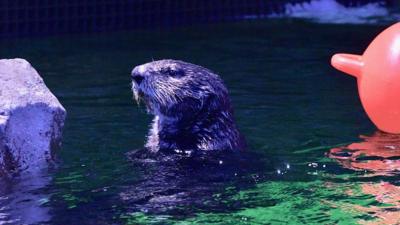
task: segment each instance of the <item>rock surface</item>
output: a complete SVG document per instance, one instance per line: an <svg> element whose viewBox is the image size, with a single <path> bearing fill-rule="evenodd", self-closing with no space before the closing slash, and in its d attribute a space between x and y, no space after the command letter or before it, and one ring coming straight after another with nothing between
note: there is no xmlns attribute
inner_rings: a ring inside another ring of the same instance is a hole
<svg viewBox="0 0 400 225"><path fill-rule="evenodd" d="M57 99L46 86L43 80L29 62L23 59L6 59L0 61L0 174L6 172L13 172L27 169L32 170L43 168L53 159L55 149L60 146L61 142L62 132L66 115L66 111Z"/></svg>

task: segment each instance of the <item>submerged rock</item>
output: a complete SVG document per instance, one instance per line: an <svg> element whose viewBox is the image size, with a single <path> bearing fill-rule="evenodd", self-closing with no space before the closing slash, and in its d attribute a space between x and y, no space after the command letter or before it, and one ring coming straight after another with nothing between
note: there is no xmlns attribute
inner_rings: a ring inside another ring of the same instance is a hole
<svg viewBox="0 0 400 225"><path fill-rule="evenodd" d="M32 170L42 168L48 164L53 158L53 150L60 146L66 112L64 108L57 99L46 86L43 80L29 62L23 59L8 59L4 60L0 60L0 172L12 172L27 169Z"/></svg>

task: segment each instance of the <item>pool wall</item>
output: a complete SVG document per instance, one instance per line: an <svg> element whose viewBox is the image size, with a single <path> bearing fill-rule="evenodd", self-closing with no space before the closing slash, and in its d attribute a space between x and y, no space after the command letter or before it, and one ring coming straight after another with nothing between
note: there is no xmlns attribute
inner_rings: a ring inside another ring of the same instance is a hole
<svg viewBox="0 0 400 225"><path fill-rule="evenodd" d="M257 18L276 13L283 13L285 4L292 3L310 2L305 0L223 0L219 1L209 0L87 0L0 0L0 37L35 36L45 36L57 34L103 32L118 30L125 30L141 28L152 28L157 27L162 28L183 25L239 20L247 18ZM375 2L383 2L374 0L336 0L346 6L355 6ZM387 0L382 3L389 6L395 4L396 0Z"/></svg>

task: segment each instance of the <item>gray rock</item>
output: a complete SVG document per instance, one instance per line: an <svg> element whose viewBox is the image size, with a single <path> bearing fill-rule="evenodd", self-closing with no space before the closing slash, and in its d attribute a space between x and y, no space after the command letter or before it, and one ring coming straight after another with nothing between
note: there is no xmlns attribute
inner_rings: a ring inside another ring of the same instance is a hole
<svg viewBox="0 0 400 225"><path fill-rule="evenodd" d="M67 112L57 99L46 86L43 80L29 62L23 59L6 59L0 61L0 172L19 171L27 169L31 170L40 169L47 165L52 161L54 154L54 150L61 145L62 130Z"/></svg>

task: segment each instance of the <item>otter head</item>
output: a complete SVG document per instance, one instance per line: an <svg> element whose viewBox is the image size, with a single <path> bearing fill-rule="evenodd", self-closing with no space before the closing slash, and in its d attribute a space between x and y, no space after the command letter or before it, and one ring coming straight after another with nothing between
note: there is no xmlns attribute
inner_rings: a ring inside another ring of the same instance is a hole
<svg viewBox="0 0 400 225"><path fill-rule="evenodd" d="M197 115L202 112L223 111L230 111L230 105L227 90L219 76L207 69L200 66L177 60L160 60L136 66L131 73L132 79L132 88L136 101L140 102L142 100L146 105L149 112L155 115L162 115L167 117L182 118L189 118Z"/></svg>

